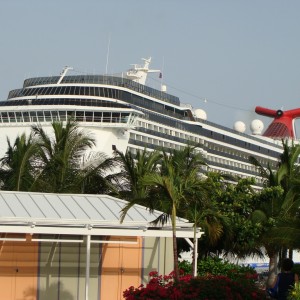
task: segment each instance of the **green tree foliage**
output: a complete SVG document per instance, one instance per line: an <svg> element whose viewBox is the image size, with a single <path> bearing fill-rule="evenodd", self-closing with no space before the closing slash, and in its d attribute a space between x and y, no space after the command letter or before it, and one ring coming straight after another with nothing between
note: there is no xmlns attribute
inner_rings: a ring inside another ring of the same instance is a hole
<svg viewBox="0 0 300 300"><path fill-rule="evenodd" d="M32 131L40 148L40 156L43 170L38 181L39 185L37 189L43 188L43 191L48 192L55 192L57 193L74 191L78 186L77 179L79 175L82 158L85 152L94 145L94 139L85 134L78 129L78 124L69 119L64 127L63 122L56 122L52 123L52 131L49 135L41 125L32 125Z"/></svg>
<svg viewBox="0 0 300 300"><path fill-rule="evenodd" d="M17 137L12 145L10 141L7 137L8 148L3 158L0 159L0 171L1 189L5 190L18 191L28 191L32 190L36 177L39 173L37 161L38 155L38 146L31 135L27 138L25 134L21 134L23 135Z"/></svg>
<svg viewBox="0 0 300 300"><path fill-rule="evenodd" d="M157 209L163 212L156 220L155 223L165 223L170 219L173 231L173 251L175 278L179 277L178 265L178 259L176 237L176 220L178 213L183 211L190 202L190 197L194 195L200 188L199 173L204 163L201 155L196 152L194 148L187 147L182 150L174 150L170 152L162 150L161 154L153 153L149 155L144 152L140 153L134 158L129 154L122 157L125 182L128 186L127 191L131 191L133 198L127 207L123 211L123 219L126 213L133 203L140 203L146 206L150 210Z"/></svg>
<svg viewBox="0 0 300 300"><path fill-rule="evenodd" d="M0 177L2 189L11 190L32 191L64 193L110 193L114 188L112 183L114 175L115 160L101 153L91 151L94 144L94 139L87 133L79 130L77 123L70 119L64 124L61 122L53 122L50 130L46 132L40 125L33 125L31 135L27 138L25 134L18 136L13 145L8 139L8 148L6 153L0 162Z"/></svg>
<svg viewBox="0 0 300 300"><path fill-rule="evenodd" d="M209 235L204 235L203 239L200 240L200 247L199 251L205 256L212 252L218 254L233 254L239 257L244 257L248 255L256 254L261 255L260 251L257 245L257 240L262 230L262 225L253 223L251 219L251 215L257 205L255 196L255 193L252 188L253 180L251 179L240 179L235 183L229 182L222 177L222 174L218 173L209 173L205 183L210 192L209 197L214 206L214 210L215 216L218 216L219 227L222 229L221 234L213 243L209 242Z"/></svg>
<svg viewBox="0 0 300 300"><path fill-rule="evenodd" d="M253 221L263 226L264 230L260 237L260 244L265 247L266 252L270 259L269 264L269 272L268 285L271 285L275 277L277 270L277 263L279 250L292 246L294 241L291 232L288 228L295 227L299 203L299 190L296 183L299 179L299 168L297 163L300 152L300 146L293 144L289 146L288 141L283 141L283 152L279 159L277 169L272 169L270 165L264 166L254 157L249 158L250 162L256 166L265 180L265 188L258 195L258 199L260 204L257 209L253 214ZM289 236L289 242L286 241Z"/></svg>

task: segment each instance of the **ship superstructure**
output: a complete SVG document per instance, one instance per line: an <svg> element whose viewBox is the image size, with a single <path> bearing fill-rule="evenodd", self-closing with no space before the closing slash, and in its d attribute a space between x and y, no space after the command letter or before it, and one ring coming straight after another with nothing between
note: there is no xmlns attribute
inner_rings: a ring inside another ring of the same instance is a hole
<svg viewBox="0 0 300 300"><path fill-rule="evenodd" d="M69 67L65 67L60 76L30 78L25 80L22 88L10 91L7 100L0 103L0 155L3 156L7 148L5 141L7 136L11 139L24 132L30 133L31 124L40 123L47 131L53 121L65 121L72 116L79 122L80 126L93 133L97 145L95 149L111 155L115 149L136 153L137 150L146 148L150 151L161 148L172 149L181 149L188 144L197 145L197 149L203 154L209 169L244 177L256 177L259 186L262 182L257 170L248 160L249 154L257 157L262 164L276 166L282 149L281 141L243 133L243 130L233 130L205 120L201 110L194 110L189 106L181 104L179 98L169 94L162 90L154 89L145 85L148 72L159 72L159 70L149 70L150 59L145 59L143 66L133 65L132 69L120 76L100 75L68 75ZM254 132L260 124L255 123Z"/></svg>

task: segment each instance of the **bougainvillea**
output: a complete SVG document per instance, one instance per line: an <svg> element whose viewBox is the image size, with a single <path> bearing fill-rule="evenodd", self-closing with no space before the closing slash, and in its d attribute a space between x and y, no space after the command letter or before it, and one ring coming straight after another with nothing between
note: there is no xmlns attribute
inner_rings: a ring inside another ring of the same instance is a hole
<svg viewBox="0 0 300 300"><path fill-rule="evenodd" d="M132 287L124 291L123 295L126 300L158 300L162 299L177 300L217 300L221 299L236 300L240 300L265 299L265 293L259 290L253 279L253 274L246 274L233 280L226 276L212 276L214 275L201 276L194 278L189 275L181 276L179 281L177 283L174 279L173 272L169 275L165 276L160 275L156 272L151 272L149 282L146 286L142 285L136 288Z"/></svg>

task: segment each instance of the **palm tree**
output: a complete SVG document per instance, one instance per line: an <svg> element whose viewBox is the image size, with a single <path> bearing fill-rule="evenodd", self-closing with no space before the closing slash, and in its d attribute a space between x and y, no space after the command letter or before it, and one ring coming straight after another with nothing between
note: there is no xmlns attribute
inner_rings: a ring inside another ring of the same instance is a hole
<svg viewBox="0 0 300 300"><path fill-rule="evenodd" d="M2 186L1 188L5 190L24 191L30 191L32 188L38 174L38 166L36 165L36 161L38 154L38 146L31 135L27 138L25 134L21 134L23 135L17 137L12 145L10 141L7 137L8 148L6 152L4 157L0 161L1 166L0 169L0 178Z"/></svg>
<svg viewBox="0 0 300 300"><path fill-rule="evenodd" d="M158 165L160 161L161 157L161 153L157 151L150 152L145 149L142 151L138 150L135 155L128 151L125 154L117 150L115 154L116 154L116 158L120 164L120 172L116 175L115 179L117 184L119 188L119 194L121 198L137 203L141 200L146 198L147 191L145 187L141 183L142 178L149 173L158 172Z"/></svg>
<svg viewBox="0 0 300 300"><path fill-rule="evenodd" d="M164 223L169 219L171 219L173 242L173 254L175 278L179 279L178 258L176 236L176 220L178 212L183 211L189 202L190 200L190 196L203 189L202 183L199 179L199 175L204 162L201 154L195 152L195 148L187 147L182 150L174 150L170 153L163 151L162 156L160 172L154 172L146 174L142 180L142 185L151 188L151 198L153 199L159 200L159 208L164 212L157 218L156 222Z"/></svg>
<svg viewBox="0 0 300 300"><path fill-rule="evenodd" d="M87 194L113 194L115 195L119 192L116 186L117 176L115 173L115 169L118 165L118 163L114 157L109 157L103 153L99 152L94 153L90 153L87 155L83 156L80 165L80 170L78 173L78 178L73 180L76 180L78 188L81 188L80 192Z"/></svg>
<svg viewBox="0 0 300 300"><path fill-rule="evenodd" d="M279 249L287 245L283 239L274 238L274 234L278 236L282 236L282 229L285 231L283 224L290 221L290 218L293 214L293 208L295 207L297 196L300 195L296 187L297 185L293 184L298 177L299 179L299 168L296 164L300 153L300 146L292 144L292 146L289 146L287 141L283 141L283 151L278 164L278 170L273 170L269 165L266 167L262 166L255 157L249 157L250 162L258 168L262 177L265 178L265 188L260 195L261 199L265 199L253 214L257 221L267 224L269 230L264 233L261 238L263 244L269 257L269 273L268 284L271 284L276 274L278 255Z"/></svg>
<svg viewBox="0 0 300 300"><path fill-rule="evenodd" d="M32 130L40 149L40 159L43 170L35 187L38 190L48 192L71 192L80 191L81 187L78 183L78 178L81 178L82 164L82 159L87 150L91 149L95 143L94 139L87 134L78 129L78 124L70 118L65 125L65 127L62 122L53 122L52 127L53 133L49 134L39 125L33 125Z"/></svg>

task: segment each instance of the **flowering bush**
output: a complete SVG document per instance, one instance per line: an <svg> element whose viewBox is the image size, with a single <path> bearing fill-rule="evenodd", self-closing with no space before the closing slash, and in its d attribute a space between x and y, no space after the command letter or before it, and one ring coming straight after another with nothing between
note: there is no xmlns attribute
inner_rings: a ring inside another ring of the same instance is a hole
<svg viewBox="0 0 300 300"><path fill-rule="evenodd" d="M181 276L178 282L174 281L173 273L167 276L158 275L158 272L150 272L150 282L145 286L142 285L137 288L131 287L124 292L123 295L126 300L158 300L163 299L176 300L216 300L221 299L236 300L265 299L265 294L256 287L252 279L253 278L241 277L237 280L233 280L225 276L220 275L216 276L211 275L205 276L201 276L194 278L189 275Z"/></svg>

